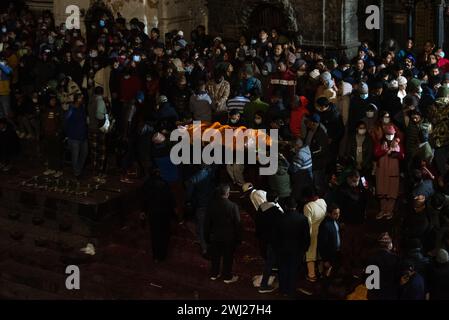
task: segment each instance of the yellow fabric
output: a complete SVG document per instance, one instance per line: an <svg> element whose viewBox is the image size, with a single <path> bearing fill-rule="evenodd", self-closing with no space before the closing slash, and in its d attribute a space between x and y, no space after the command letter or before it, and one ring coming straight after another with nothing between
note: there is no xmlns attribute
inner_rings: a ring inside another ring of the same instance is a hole
<svg viewBox="0 0 449 320"><path fill-rule="evenodd" d="M13 84L17 83L18 81L18 70L19 60L16 54L12 54L7 58L7 62L8 64L12 69L13 70L11 79Z"/></svg>
<svg viewBox="0 0 449 320"><path fill-rule="evenodd" d="M358 285L352 293L348 295L346 300L368 300L367 297L367 289L365 285Z"/></svg>
<svg viewBox="0 0 449 320"><path fill-rule="evenodd" d="M0 94L1 96L5 96L10 94L10 81L8 80L0 80Z"/></svg>

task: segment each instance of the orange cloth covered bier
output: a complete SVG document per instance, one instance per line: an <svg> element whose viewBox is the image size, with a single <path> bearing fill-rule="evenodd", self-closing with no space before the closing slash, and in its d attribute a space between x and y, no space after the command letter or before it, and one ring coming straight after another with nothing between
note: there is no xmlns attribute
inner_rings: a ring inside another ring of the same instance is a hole
<svg viewBox="0 0 449 320"><path fill-rule="evenodd" d="M249 129L243 126L238 127L234 127L227 125L223 125L217 121L211 125L208 123L201 123L201 125L195 125L191 124L186 127L186 129L189 134L191 142L192 144L193 138L199 133L197 131L201 130L201 134L202 140L213 141L213 137L209 139L203 139L208 132L212 137L215 130L218 130L222 139L222 144L226 144L225 137L225 130L229 129L233 130L234 142L234 147L236 142L236 138L241 134L245 134L245 145L248 139L255 141L265 141L266 146L272 146L272 140L270 136L263 130ZM250 133L245 131L250 130Z"/></svg>

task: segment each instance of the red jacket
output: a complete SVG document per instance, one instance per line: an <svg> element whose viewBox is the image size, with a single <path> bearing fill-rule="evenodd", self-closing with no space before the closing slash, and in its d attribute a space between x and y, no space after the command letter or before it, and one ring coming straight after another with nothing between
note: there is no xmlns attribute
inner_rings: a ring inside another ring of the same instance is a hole
<svg viewBox="0 0 449 320"><path fill-rule="evenodd" d="M270 100L274 93L278 90L280 90L283 96L284 100L288 100L290 102L295 101L293 100L295 93L297 80L296 78L296 74L291 71L292 70L288 70L282 73L278 72L272 75L269 81L268 86L268 96ZM288 101L284 101L284 105L285 103ZM290 106L285 106L288 107Z"/></svg>
<svg viewBox="0 0 449 320"><path fill-rule="evenodd" d="M123 101L129 101L133 100L136 96L137 92L141 91L142 89L142 85L141 81L138 76L133 75L128 79L122 78L120 81L120 99Z"/></svg>
<svg viewBox="0 0 449 320"><path fill-rule="evenodd" d="M383 146L383 145L385 142L382 138L381 142L376 143L374 149L374 155L376 159L379 159L387 154L389 152ZM404 147L403 146L402 142L403 141L399 142L399 150L397 154L397 159L399 160L403 160L405 157ZM399 138L394 138L397 139Z"/></svg>
<svg viewBox="0 0 449 320"><path fill-rule="evenodd" d="M441 70L443 74L448 73L449 73L449 60L445 58L440 58L438 61L437 65Z"/></svg>
<svg viewBox="0 0 449 320"><path fill-rule="evenodd" d="M299 105L292 108L290 115L290 130L293 136L296 138L300 137L301 132L301 128L304 117L305 116L309 115L309 111L307 108L308 103L309 105L309 100L304 96L300 96L299 99Z"/></svg>

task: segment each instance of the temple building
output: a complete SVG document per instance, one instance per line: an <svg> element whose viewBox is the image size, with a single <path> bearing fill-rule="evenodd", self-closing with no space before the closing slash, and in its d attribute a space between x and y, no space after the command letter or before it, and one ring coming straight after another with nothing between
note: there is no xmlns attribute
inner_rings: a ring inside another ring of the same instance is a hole
<svg viewBox="0 0 449 320"><path fill-rule="evenodd" d="M315 1L299 0L229 0L225 2L220 0L56 0L33 0L25 2L34 10L52 9L57 23L63 22L67 16L65 10L68 5L76 4L81 8L83 22L93 10L109 10L114 15L120 14L129 20L136 17L150 28L157 25L162 35L173 30L183 30L187 38L197 25L205 25L209 33L227 39L236 39L241 33L253 36L260 27L274 28L294 36L299 44L306 46L321 47L327 50L344 50L353 51L363 41L369 41L372 45L380 47L385 40L397 38L400 46L409 37L413 37L416 41L417 46L421 46L427 39L433 39L437 46L447 47L448 44L444 33L449 27L449 0L394 0L390 1L378 0L319 0ZM369 15L365 10L368 5L377 5L380 9L381 30L368 30L364 24Z"/></svg>

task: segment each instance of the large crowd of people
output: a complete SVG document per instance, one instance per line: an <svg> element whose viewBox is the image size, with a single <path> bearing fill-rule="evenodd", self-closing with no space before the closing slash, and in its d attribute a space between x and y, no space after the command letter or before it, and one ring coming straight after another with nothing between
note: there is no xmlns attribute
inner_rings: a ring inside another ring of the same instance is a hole
<svg viewBox="0 0 449 320"><path fill-rule="evenodd" d="M276 30L261 30L253 39L242 36L234 42L207 35L205 26L197 26L187 41L182 29L167 33L164 41L156 27L145 33L146 26L138 20L99 14L88 22L86 34L56 24L50 11L37 14L12 7L0 16L0 170L6 173L16 166L25 145L36 148L34 157L43 163L45 176L83 178L92 174L98 182L105 182L111 169L119 168L122 183L134 183L136 177L145 179L145 203L150 222L154 260L163 260L168 256L170 223L195 217L201 254L211 260L211 281L224 280L228 285L239 279L233 272L234 254L242 240L241 210L246 210L254 220L264 265L258 291L263 294L277 289L270 279L277 273L280 293L295 295L299 276L304 274L307 282L331 281L339 276L363 278L366 265L377 265L380 270L380 289L368 291L368 299L448 299L449 294L449 62L443 50L428 40L422 48L416 48L413 39L407 39L403 48L387 43L382 52L375 52L363 41L354 58L299 46ZM195 120L259 129L278 129L280 150L276 175L265 177L257 175L257 165L174 165L170 160L170 132ZM366 240L366 223L370 221L391 226L373 239ZM232 201L232 191L239 191L238 205ZM72 174L63 169L67 162L72 166Z"/></svg>

